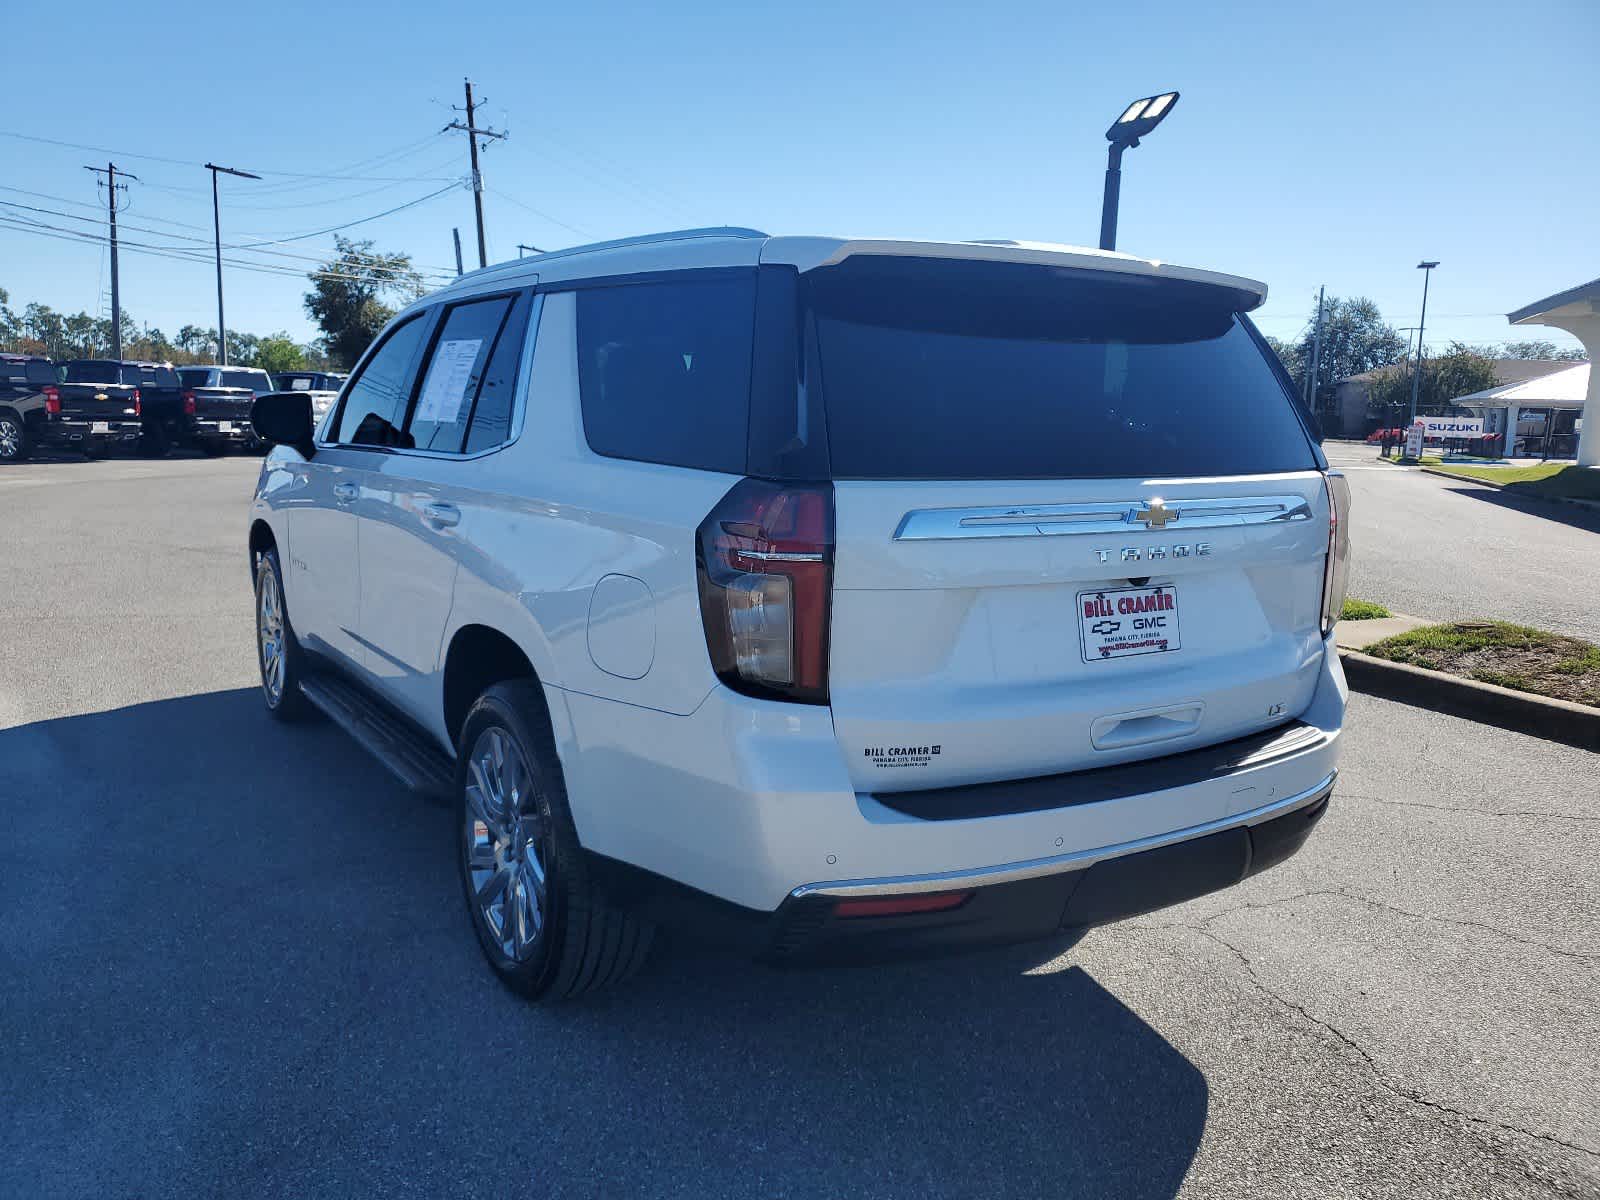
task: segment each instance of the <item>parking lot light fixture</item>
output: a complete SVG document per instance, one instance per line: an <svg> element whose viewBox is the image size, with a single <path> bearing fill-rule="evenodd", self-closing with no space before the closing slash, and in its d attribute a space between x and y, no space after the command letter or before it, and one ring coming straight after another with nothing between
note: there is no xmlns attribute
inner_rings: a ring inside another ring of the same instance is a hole
<svg viewBox="0 0 1600 1200"><path fill-rule="evenodd" d="M1120 187L1121 162L1123 151L1135 146L1167 116L1179 98L1179 92L1173 91L1136 100L1128 105L1106 133L1109 144L1102 213L1100 249L1115 250Z"/></svg>
<svg viewBox="0 0 1600 1200"><path fill-rule="evenodd" d="M1429 281L1431 277L1431 270L1439 266L1439 261L1420 261L1416 268L1424 271L1424 288L1421 312L1419 319L1416 360L1414 364L1408 427L1416 423L1422 365L1424 353L1423 337Z"/></svg>

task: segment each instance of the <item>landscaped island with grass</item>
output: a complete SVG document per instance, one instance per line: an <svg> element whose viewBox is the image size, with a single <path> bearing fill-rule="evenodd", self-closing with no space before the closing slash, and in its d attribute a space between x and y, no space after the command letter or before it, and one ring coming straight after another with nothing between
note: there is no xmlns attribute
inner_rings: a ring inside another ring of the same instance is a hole
<svg viewBox="0 0 1600 1200"><path fill-rule="evenodd" d="M1512 689L1600 707L1600 646L1571 637L1500 621L1463 621L1427 626L1384 639L1364 648L1364 654L1457 675Z"/></svg>

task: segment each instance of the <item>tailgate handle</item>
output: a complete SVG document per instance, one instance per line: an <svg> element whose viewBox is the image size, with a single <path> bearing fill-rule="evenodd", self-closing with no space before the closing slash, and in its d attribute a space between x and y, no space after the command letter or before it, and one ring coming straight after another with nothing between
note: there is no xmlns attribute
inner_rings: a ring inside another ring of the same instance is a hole
<svg viewBox="0 0 1600 1200"><path fill-rule="evenodd" d="M1097 750L1113 750L1187 736L1198 728L1203 711L1203 702L1197 701L1157 708L1103 716L1093 721L1090 731L1092 744Z"/></svg>

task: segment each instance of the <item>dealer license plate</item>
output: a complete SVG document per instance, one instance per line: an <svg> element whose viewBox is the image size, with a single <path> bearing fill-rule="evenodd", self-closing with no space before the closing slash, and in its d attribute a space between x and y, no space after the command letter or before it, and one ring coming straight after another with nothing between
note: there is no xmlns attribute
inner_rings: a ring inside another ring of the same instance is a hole
<svg viewBox="0 0 1600 1200"><path fill-rule="evenodd" d="M102 421L96 421L91 423L91 433L98 434L105 434L109 433L109 423Z"/></svg>
<svg viewBox="0 0 1600 1200"><path fill-rule="evenodd" d="M1180 649L1178 606L1175 586L1162 585L1078 592L1077 604L1082 654L1086 662L1170 651Z"/></svg>
<svg viewBox="0 0 1600 1200"><path fill-rule="evenodd" d="M234 423L230 421L218 421L218 429L220 433L232 433L234 430Z"/></svg>

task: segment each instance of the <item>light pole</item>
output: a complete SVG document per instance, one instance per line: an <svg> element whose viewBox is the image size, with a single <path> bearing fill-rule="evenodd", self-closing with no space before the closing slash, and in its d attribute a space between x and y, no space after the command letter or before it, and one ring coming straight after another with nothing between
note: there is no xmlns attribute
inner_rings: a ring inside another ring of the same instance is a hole
<svg viewBox="0 0 1600 1200"><path fill-rule="evenodd" d="M1424 289L1421 312L1419 319L1416 360L1414 366L1408 427L1416 422L1420 383L1420 376L1424 351L1423 334L1425 325L1426 307L1431 270L1439 265L1439 261L1422 261L1416 267L1425 271Z"/></svg>
<svg viewBox="0 0 1600 1200"><path fill-rule="evenodd" d="M1130 104L1107 131L1106 136L1110 143L1104 190L1100 242L1100 249L1115 250L1120 191L1121 161L1124 150L1138 146L1140 139L1154 129L1169 112L1179 98L1179 93L1174 91L1138 100Z"/></svg>
<svg viewBox="0 0 1600 1200"><path fill-rule="evenodd" d="M220 214L217 177L219 172L239 177L260 180L260 176L247 172L206 163L205 167L212 173L217 282L218 316L218 348L220 365L228 365L224 317L222 267L220 233Z"/></svg>

